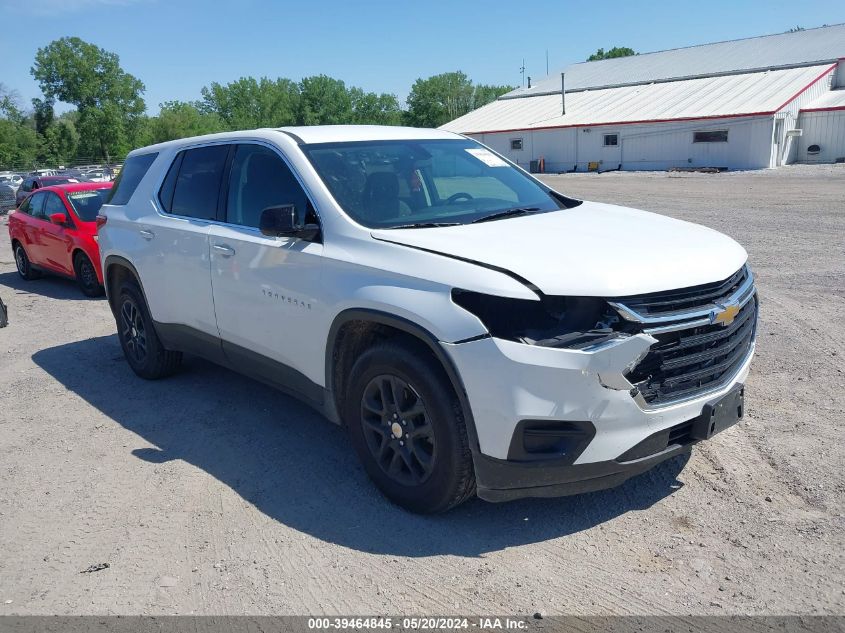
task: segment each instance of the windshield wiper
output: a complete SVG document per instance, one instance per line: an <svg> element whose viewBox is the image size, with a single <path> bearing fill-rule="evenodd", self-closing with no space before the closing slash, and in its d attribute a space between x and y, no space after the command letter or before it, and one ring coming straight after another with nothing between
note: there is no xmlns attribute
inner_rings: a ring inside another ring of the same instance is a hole
<svg viewBox="0 0 845 633"><path fill-rule="evenodd" d="M501 219L509 217L515 217L532 213L541 210L537 207L519 207L496 212L472 221L471 223L477 223Z"/></svg>
<svg viewBox="0 0 845 633"><path fill-rule="evenodd" d="M419 223L412 223L388 227L384 227L390 229L424 228L433 228L442 227L457 226L461 224L456 222L421 222Z"/></svg>

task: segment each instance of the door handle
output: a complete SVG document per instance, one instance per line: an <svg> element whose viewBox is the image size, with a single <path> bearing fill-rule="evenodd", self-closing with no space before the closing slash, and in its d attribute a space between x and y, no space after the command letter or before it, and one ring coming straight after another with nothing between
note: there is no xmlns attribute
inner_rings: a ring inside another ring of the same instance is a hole
<svg viewBox="0 0 845 633"><path fill-rule="evenodd" d="M146 240L150 240L154 237L154 233L151 231L145 229L139 231L140 235Z"/></svg>
<svg viewBox="0 0 845 633"><path fill-rule="evenodd" d="M221 244L215 244L211 247L224 257L230 257L235 255L235 250L227 245Z"/></svg>

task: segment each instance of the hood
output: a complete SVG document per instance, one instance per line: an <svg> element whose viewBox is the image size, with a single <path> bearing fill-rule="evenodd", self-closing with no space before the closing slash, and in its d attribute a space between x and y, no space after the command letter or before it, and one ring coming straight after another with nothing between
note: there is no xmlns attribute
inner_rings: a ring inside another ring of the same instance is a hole
<svg viewBox="0 0 845 633"><path fill-rule="evenodd" d="M748 258L745 250L731 238L706 227L656 214L602 203L585 202L571 209L454 227L374 230L371 235L376 239L421 249L508 271L526 280L548 295L619 297L682 288L723 280L738 270Z"/></svg>

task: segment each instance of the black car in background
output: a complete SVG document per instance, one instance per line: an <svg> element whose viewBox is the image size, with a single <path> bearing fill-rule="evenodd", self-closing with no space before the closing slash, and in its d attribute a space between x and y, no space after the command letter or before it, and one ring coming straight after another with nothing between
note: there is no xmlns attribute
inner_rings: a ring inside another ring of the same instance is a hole
<svg viewBox="0 0 845 633"><path fill-rule="evenodd" d="M80 182L80 179L67 176L29 176L24 179L16 194L15 207L19 206L24 199L32 192L45 186Z"/></svg>

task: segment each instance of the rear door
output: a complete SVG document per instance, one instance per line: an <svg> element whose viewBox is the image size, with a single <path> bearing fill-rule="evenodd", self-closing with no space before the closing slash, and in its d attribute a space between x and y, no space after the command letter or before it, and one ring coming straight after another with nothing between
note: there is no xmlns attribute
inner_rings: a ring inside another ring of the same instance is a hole
<svg viewBox="0 0 845 633"><path fill-rule="evenodd" d="M25 203L28 211L23 221L24 247L30 262L41 267L43 259L42 255L44 243L41 228L44 220L43 213L43 208L46 196L45 192L38 192L31 195Z"/></svg>
<svg viewBox="0 0 845 633"><path fill-rule="evenodd" d="M315 368L322 372L322 363L313 361L321 354L321 344L313 330L322 306L316 299L320 278L323 244L291 238L265 237L258 229L261 212L268 207L293 204L300 219L317 222L316 213L304 189L291 169L276 150L258 143L238 144L232 158L229 178L225 184L226 222L210 227L212 282L217 322L227 359L245 373L261 373L264 378L309 394L307 378L313 383L322 384L323 379Z"/></svg>
<svg viewBox="0 0 845 633"><path fill-rule="evenodd" d="M146 244L132 259L140 273L153 318L158 322L175 326L176 335L192 338L202 335L218 336L211 286L208 235L210 225L217 220L220 188L230 146L226 143L186 149L177 154L168 171L158 192L158 204L162 213L149 214L140 219L135 227ZM123 176L131 166L127 164L123 171Z"/></svg>

